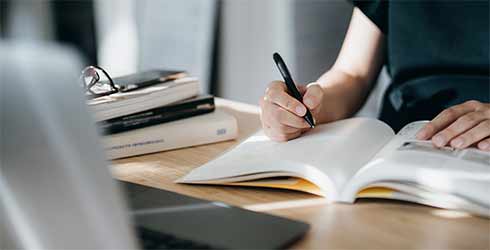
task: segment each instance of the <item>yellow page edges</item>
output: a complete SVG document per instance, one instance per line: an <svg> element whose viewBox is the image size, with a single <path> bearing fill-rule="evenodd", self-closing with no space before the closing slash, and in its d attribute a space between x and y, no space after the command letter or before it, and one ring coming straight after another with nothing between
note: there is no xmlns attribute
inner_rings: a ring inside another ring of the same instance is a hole
<svg viewBox="0 0 490 250"><path fill-rule="evenodd" d="M324 197L326 195L316 185L306 180L300 178L292 177L279 177L277 178L267 178L250 181L227 183L224 185L243 186L255 187L276 188L285 189L299 191L308 193ZM390 198L394 192L392 189L380 187L371 187L362 190L358 193L357 198Z"/></svg>
<svg viewBox="0 0 490 250"><path fill-rule="evenodd" d="M357 196L357 198L390 198L394 195L393 194L395 191L389 188L379 187L370 187L360 191Z"/></svg>
<svg viewBox="0 0 490 250"><path fill-rule="evenodd" d="M241 186L246 186L259 187L274 188L286 189L305 192L320 196L325 196L321 190L317 186L310 182L306 180L300 178L288 177L280 177L276 178L269 178L261 179L250 181L226 183L230 185Z"/></svg>

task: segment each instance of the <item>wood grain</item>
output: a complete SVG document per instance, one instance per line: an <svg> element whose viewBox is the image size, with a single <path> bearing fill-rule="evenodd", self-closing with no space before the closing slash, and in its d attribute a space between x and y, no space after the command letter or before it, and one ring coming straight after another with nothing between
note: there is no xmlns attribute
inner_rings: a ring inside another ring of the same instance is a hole
<svg viewBox="0 0 490 250"><path fill-rule="evenodd" d="M464 213L449 211L415 204L377 199L368 199L357 201L355 205L343 204L327 204L323 199L316 196L298 192L272 189L177 184L173 182L195 168L218 156L255 132L260 128L259 112L258 107L217 98L217 107L236 116L238 120L240 133L238 140L206 145L130 158L115 161L112 168L114 176L119 179L176 192L200 198L224 202L249 209L300 220L309 223L312 227L306 237L291 247L295 249L443 249L490 249L490 220L478 217L474 217Z"/></svg>

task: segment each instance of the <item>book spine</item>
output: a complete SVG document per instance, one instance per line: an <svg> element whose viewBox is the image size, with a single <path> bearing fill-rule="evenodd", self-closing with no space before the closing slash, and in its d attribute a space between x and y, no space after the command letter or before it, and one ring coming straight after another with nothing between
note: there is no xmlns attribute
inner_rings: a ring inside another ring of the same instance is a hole
<svg viewBox="0 0 490 250"><path fill-rule="evenodd" d="M138 130L112 135L104 136L103 143L108 159L116 159L145 154L205 144L235 139L238 135L238 126L235 118L227 115L227 119L217 119L211 113L202 116L213 116L208 119L195 119L201 116L181 120Z"/></svg>
<svg viewBox="0 0 490 250"><path fill-rule="evenodd" d="M212 112L215 108L213 96L191 102L167 106L146 111L135 114L100 122L97 123L100 128L106 135L119 133L142 128L191 117Z"/></svg>

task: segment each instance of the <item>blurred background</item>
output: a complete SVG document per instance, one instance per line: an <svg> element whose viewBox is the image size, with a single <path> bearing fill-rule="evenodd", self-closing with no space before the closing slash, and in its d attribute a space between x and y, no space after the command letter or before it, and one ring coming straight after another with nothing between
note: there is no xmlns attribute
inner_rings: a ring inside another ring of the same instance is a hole
<svg viewBox="0 0 490 250"><path fill-rule="evenodd" d="M41 44L52 44L56 46L73 48L82 65L100 65L114 77L139 71L158 68L183 69L200 78L203 92L256 105L270 81L281 78L272 61L272 53L276 51L282 54L298 83L307 83L314 81L332 65L339 51L351 17L352 5L346 0L139 0L0 0L0 32L2 41ZM360 115L376 116L381 95L388 81L384 74Z"/></svg>

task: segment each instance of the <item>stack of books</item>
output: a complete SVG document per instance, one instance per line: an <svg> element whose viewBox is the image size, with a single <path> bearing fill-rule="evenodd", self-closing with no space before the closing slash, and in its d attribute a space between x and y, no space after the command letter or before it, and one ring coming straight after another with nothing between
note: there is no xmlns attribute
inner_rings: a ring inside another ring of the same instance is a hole
<svg viewBox="0 0 490 250"><path fill-rule="evenodd" d="M109 159L115 159L210 143L234 139L238 136L237 120L231 115L219 110L215 110L214 97L209 95L200 95L200 86L197 78L189 77L182 72L177 78L168 79L163 77L158 79L164 79L145 86L122 92L89 100L88 104L94 111L96 121L103 135L102 141ZM115 83L126 81L131 77L127 76L123 78L114 78Z"/></svg>

